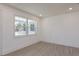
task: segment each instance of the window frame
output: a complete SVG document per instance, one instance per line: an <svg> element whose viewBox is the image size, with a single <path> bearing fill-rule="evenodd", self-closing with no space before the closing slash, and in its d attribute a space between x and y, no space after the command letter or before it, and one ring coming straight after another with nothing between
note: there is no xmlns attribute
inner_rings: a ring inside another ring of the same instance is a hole
<svg viewBox="0 0 79 59"><path fill-rule="evenodd" d="M38 24L36 20L29 18L28 19L28 20L32 20L36 22L36 29L35 34L29 34L28 32L28 35L36 35L38 30ZM28 22L28 21L27 20L27 22ZM28 26L28 28L29 28L29 27ZM28 30L27 29L27 31L28 31Z"/></svg>
<svg viewBox="0 0 79 59"><path fill-rule="evenodd" d="M28 27L26 29L26 34L24 35L15 35L15 24L16 20L15 17L18 17L26 19L26 25L28 26L27 21L28 23L28 18L27 18L23 16L21 16L15 15L14 18L14 36L17 37L26 37L28 34L27 30L28 32Z"/></svg>
<svg viewBox="0 0 79 59"><path fill-rule="evenodd" d="M12 18L14 18L13 25L14 23L13 27L14 29L13 34L15 38L19 37L17 38L24 37L30 36L37 35L38 27L38 22L35 20L31 18L26 17L17 15L16 15ZM27 28L26 29L26 35L15 35L15 20L16 22L15 17L20 17L26 19ZM36 21L37 25L36 23L36 29L35 34L29 34L28 31L28 20L32 20Z"/></svg>

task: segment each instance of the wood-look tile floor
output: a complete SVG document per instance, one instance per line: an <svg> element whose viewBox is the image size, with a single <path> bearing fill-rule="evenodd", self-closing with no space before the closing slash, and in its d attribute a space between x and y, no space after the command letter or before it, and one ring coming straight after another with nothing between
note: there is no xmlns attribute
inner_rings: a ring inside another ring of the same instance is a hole
<svg viewBox="0 0 79 59"><path fill-rule="evenodd" d="M39 42L39 43L32 45L28 47L26 47L17 51L11 53L6 55L7 56L79 56L79 48L68 47L66 46L54 44L47 43L43 42Z"/></svg>

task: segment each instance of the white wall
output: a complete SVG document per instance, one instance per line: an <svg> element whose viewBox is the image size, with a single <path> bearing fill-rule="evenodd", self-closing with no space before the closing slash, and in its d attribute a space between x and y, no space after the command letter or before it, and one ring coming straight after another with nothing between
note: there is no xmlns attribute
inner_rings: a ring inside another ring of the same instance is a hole
<svg viewBox="0 0 79 59"><path fill-rule="evenodd" d="M73 12L75 13L70 13L56 16L51 16L53 17L46 18L42 20L42 28L43 32L42 30L43 40L42 41L53 43L64 45L68 46L77 47L79 48L79 12Z"/></svg>
<svg viewBox="0 0 79 59"><path fill-rule="evenodd" d="M0 9L2 10L2 16L3 20L2 18L0 21L2 20L3 30L3 44L2 53L3 55L14 51L19 49L30 45L35 43L39 42L40 38L39 33L40 35L40 28L39 30L40 25L40 21L39 18L38 18L35 16L33 16L25 12L12 8L4 5L0 5ZM25 17L28 18L26 17L34 19L38 22L38 31L36 35L25 36L21 37L15 37L14 34L14 16L16 16L16 15Z"/></svg>
<svg viewBox="0 0 79 59"><path fill-rule="evenodd" d="M0 55L2 54L2 19L1 21L2 17L1 16L2 16L1 13L2 15L1 11L3 10L0 10Z"/></svg>

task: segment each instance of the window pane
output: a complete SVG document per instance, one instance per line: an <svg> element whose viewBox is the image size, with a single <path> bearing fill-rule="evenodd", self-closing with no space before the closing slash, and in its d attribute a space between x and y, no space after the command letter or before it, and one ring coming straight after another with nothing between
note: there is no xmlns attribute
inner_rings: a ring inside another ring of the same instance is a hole
<svg viewBox="0 0 79 59"><path fill-rule="evenodd" d="M15 36L20 35L26 35L27 25L27 20L24 18L16 16L15 19Z"/></svg>
<svg viewBox="0 0 79 59"><path fill-rule="evenodd" d="M37 30L37 22L34 20L28 20L28 34L35 34Z"/></svg>

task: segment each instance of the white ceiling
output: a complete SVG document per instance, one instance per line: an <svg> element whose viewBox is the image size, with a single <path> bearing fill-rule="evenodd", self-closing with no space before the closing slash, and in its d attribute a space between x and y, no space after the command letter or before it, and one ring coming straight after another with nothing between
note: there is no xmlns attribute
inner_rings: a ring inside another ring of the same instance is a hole
<svg viewBox="0 0 79 59"><path fill-rule="evenodd" d="M33 14L40 17L39 15L42 14L41 18L42 16L43 18L57 15L66 13L79 11L79 4L75 3L77 4L67 3L9 3L11 4L7 4L9 5L22 10ZM67 9L69 8L71 7L74 8L70 11Z"/></svg>

